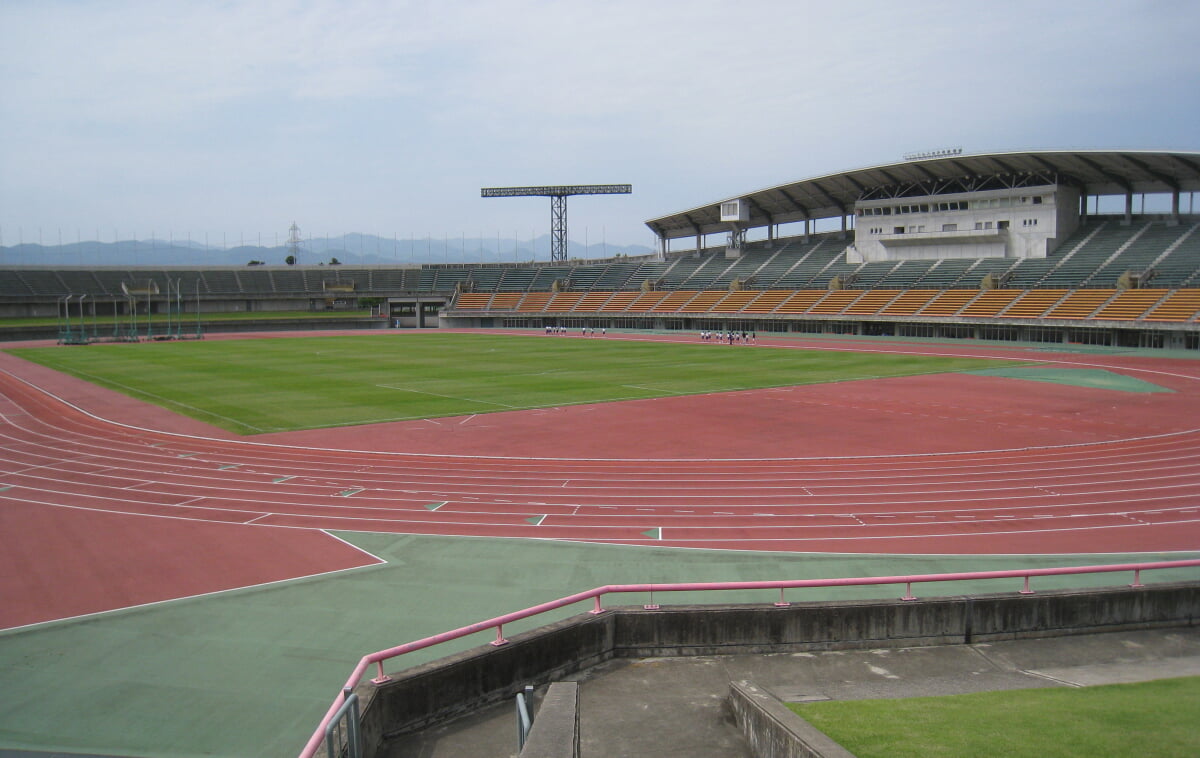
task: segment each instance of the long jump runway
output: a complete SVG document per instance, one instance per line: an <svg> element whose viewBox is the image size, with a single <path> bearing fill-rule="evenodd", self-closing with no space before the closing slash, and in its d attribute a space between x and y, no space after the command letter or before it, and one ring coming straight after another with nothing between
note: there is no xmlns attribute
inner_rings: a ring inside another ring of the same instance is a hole
<svg viewBox="0 0 1200 758"><path fill-rule="evenodd" d="M0 354L0 533L5 534L0 587L8 601L0 628L179 596L365 566L376 560L329 534L333 530L549 539L619 544L798 552L938 554L1046 554L1200 550L1200 362L1157 358L988 351L986 357L1013 356L1135 377L1170 391L1145 394L971 375L940 375L598 405L240 438ZM820 342L807 348L982 354L984 350L937 345ZM55 564L54 576L30 583L35 565ZM48 586L79 588L47 602Z"/></svg>

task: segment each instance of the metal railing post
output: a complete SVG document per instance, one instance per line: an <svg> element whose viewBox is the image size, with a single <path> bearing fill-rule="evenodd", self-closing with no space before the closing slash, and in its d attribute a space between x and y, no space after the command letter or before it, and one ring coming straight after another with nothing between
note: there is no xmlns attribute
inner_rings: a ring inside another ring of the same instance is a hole
<svg viewBox="0 0 1200 758"><path fill-rule="evenodd" d="M360 735L360 714L358 702L358 696L347 687L343 689L343 702L326 725L324 731L327 758L340 758L340 746L335 739L335 731L339 723L345 723L347 758L362 758L362 747Z"/></svg>
<svg viewBox="0 0 1200 758"><path fill-rule="evenodd" d="M381 660L376 662L377 670L377 676L370 681L376 685L391 681L391 677L384 672L383 661Z"/></svg>
<svg viewBox="0 0 1200 758"><path fill-rule="evenodd" d="M496 627L496 637L490 644L493 646L500 646L508 644L508 640L503 636L503 624L498 624Z"/></svg>
<svg viewBox="0 0 1200 758"><path fill-rule="evenodd" d="M518 752L524 748L532 727L533 721L529 705L530 700L535 687L527 685L516 696L516 707L518 738Z"/></svg>
<svg viewBox="0 0 1200 758"><path fill-rule="evenodd" d="M643 609L648 610L660 610L660 605L654 602L654 590L652 585L649 591L649 603L643 605Z"/></svg>
<svg viewBox="0 0 1200 758"><path fill-rule="evenodd" d="M773 605L780 608L785 607L789 607L791 604L785 600L784 593L784 588L780 586L779 591L779 600Z"/></svg>

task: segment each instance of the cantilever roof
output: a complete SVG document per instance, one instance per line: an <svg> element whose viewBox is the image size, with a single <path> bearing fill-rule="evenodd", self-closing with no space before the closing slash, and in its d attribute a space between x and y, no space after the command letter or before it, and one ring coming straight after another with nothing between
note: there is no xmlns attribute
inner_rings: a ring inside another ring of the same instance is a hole
<svg viewBox="0 0 1200 758"><path fill-rule="evenodd" d="M739 225L747 228L851 214L858 200L990 188L998 186L1054 182L1074 186L1086 195L1103 195L1200 191L1200 152L1074 150L1070 151L1032 151L958 155L900 162L816 177L738 195L689 210L649 220L645 223L661 238L669 239L730 231L730 224L720 221L720 205L727 200L742 199L749 201L750 220Z"/></svg>

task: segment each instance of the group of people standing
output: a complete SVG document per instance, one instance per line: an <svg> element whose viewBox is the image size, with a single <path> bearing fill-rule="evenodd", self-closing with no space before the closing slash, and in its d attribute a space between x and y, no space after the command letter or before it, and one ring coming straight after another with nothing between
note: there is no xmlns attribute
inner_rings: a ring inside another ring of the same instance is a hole
<svg viewBox="0 0 1200 758"><path fill-rule="evenodd" d="M601 336L605 336L607 332L606 327L601 327L598 331L595 327L583 326L581 332L583 336L593 336L598 333ZM564 335L568 333L567 327L563 326L552 326L548 325L544 327L546 335L556 334L560 334Z"/></svg>
<svg viewBox="0 0 1200 758"><path fill-rule="evenodd" d="M749 344L756 343L756 332L714 331L701 331L700 336L701 340L707 342L726 342L731 345L734 344Z"/></svg>

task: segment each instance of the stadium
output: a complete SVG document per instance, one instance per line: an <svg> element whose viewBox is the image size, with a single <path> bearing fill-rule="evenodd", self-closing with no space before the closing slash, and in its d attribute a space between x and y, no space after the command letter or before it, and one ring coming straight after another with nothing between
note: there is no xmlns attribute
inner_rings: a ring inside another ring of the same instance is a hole
<svg viewBox="0 0 1200 758"><path fill-rule="evenodd" d="M171 267L5 267L0 276L7 348L0 358L6 460L0 481L6 543L2 644L9 649L5 688L31 697L7 710L0 748L114 755L290 755L298 753L358 656L601 586L731 583L734 603L764 603L754 582L874 576L957 576L951 595L1008 591L966 574L1195 559L1200 553L1200 467L1196 467L1200 333L1200 152L1028 151L927 156L745 192L647 221L659 250L643 258L496 265ZM469 394L447 379L353 378L373 389L461 402L411 417L383 409L339 424L314 412L360 390L334 371L390 357L444 357L460 347L467 356L454 373L481 375ZM274 417L237 421L238 396L253 398L262 386L203 372L249 346L234 368L270 363L264 382L290 391ZM1177 607L1195 601L1196 565L1163 569L1148 581L1173 581ZM1111 576L1066 574L1037 581L1050 591L1113 586ZM424 666L482 643L466 636L402 660ZM568 607L505 623L524 634L579 612ZM324 315L359 300L376 304L373 315L333 320ZM106 375L103 356L121 350L135 368ZM607 366L664 366L596 381ZM896 590L856 588L858 599L898 598ZM689 585L687 603L725 603ZM228 311L263 315L231 325L215 317ZM843 600L844 592L821 588L804 599ZM139 325L173 315L175 332ZM271 322L270 313L298 311L312 317ZM843 354L862 360L829 370L824 363ZM1190 627L1168 613L1150 626ZM182 362L156 375L171 348ZM166 377L187 371L186 394Z"/></svg>

